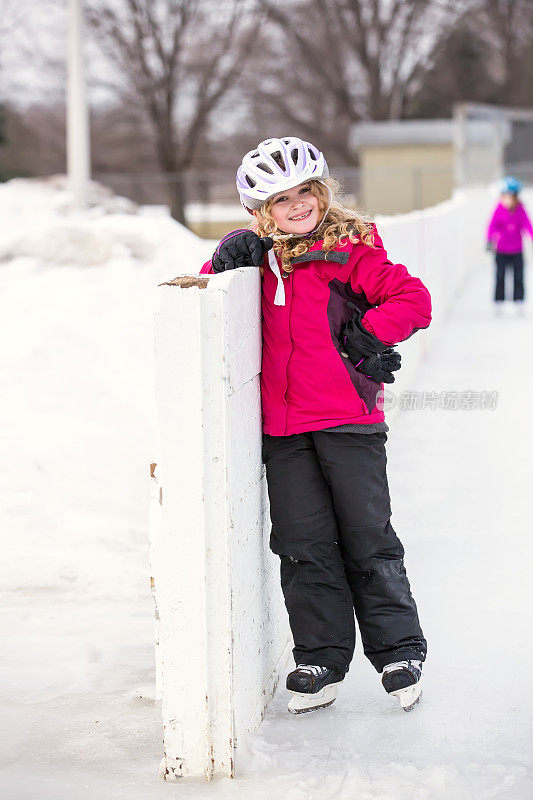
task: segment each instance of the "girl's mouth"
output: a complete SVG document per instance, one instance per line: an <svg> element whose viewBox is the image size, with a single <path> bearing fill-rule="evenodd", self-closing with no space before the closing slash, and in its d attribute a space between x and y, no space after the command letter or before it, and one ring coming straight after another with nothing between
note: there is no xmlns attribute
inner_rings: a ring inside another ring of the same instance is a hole
<svg viewBox="0 0 533 800"><path fill-rule="evenodd" d="M309 209L308 211L302 213L302 214L295 216L289 218L290 221L301 221L306 219L311 214L312 210L313 209Z"/></svg>

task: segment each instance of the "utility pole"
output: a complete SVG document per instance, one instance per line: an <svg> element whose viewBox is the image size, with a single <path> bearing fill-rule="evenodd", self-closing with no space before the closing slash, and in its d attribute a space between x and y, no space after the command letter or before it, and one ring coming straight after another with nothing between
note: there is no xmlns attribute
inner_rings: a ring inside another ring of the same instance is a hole
<svg viewBox="0 0 533 800"><path fill-rule="evenodd" d="M468 107L466 103L456 103L453 109L453 131L455 188L462 188L468 183L467 164L467 109Z"/></svg>
<svg viewBox="0 0 533 800"><path fill-rule="evenodd" d="M83 23L82 0L68 0L68 73L67 96L67 168L70 192L72 192L74 207L79 209L87 207L87 192L90 175L90 153L88 113L86 95L83 52Z"/></svg>

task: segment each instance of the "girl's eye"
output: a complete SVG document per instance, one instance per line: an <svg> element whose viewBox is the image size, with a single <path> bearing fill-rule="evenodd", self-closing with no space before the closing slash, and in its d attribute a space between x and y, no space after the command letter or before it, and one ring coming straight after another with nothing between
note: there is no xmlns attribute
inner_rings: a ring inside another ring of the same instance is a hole
<svg viewBox="0 0 533 800"><path fill-rule="evenodd" d="M308 186L302 188L299 193L301 194L306 193L310 191L310 187Z"/></svg>
<svg viewBox="0 0 533 800"><path fill-rule="evenodd" d="M281 197L280 197L275 200L275 204L280 203L278 202L282 202L288 199L284 196L283 196Z"/></svg>

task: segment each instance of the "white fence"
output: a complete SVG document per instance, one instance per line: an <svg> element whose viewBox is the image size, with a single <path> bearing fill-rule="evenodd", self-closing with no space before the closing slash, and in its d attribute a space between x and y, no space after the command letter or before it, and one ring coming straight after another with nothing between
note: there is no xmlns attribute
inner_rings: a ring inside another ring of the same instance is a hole
<svg viewBox="0 0 533 800"><path fill-rule="evenodd" d="M396 397L410 386L421 362L431 344L432 338L439 334L441 322L446 318L470 268L483 258L485 230L491 208L498 196L494 188L478 188L456 190L453 198L431 208L392 217L378 217L376 221L389 256L393 262L405 264L411 273L421 278L430 291L432 299L432 323L427 332L418 333L400 345L399 350L402 355L402 369L397 375L393 390Z"/></svg>
<svg viewBox="0 0 533 800"><path fill-rule="evenodd" d="M245 269L211 277L184 278L162 288L156 323L156 359L160 449L152 479L151 561L157 624L158 695L163 698L164 752L161 771L166 780L187 776L235 775L235 752L240 732L253 730L260 721L286 663L292 644L278 577L279 559L269 551L268 503L261 454L261 424L259 379L261 356L259 271ZM494 195L481 189L463 192L437 207L399 217L377 220L391 259L405 264L428 285L433 296L434 320L431 331L419 333L400 346L404 364L394 391L407 387L472 263L481 256L485 223Z"/></svg>

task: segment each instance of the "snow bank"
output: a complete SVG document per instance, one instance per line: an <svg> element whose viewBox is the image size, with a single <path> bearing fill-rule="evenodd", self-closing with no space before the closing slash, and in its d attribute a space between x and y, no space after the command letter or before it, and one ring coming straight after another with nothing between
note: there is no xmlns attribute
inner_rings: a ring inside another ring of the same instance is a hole
<svg viewBox="0 0 533 800"><path fill-rule="evenodd" d="M72 201L64 176L38 180L16 179L0 185L0 263L10 261L18 257L26 257L37 260L40 266L102 266L115 259L128 261L133 260L149 265L157 279L166 280L172 271L190 273L198 272L198 263L206 259L212 252L212 246L170 218L166 209L162 206L155 212L146 214L127 198L116 196L106 187L91 181L89 195L89 210L81 212L72 209Z"/></svg>
<svg viewBox="0 0 533 800"><path fill-rule="evenodd" d="M4 641L0 672L3 738L9 763L38 762L52 798L64 779L53 771L84 763L91 769L120 773L121 763L130 769L145 757L144 773L156 776L160 756L161 714L153 700L153 613L148 574L148 468L154 452L155 430L153 387L153 316L158 283L180 272L195 272L212 251L212 245L197 238L164 214L145 217L129 204L102 194L87 213L72 212L63 181L14 181L0 185L0 274L2 362L0 382L0 411L4 423L0 430L0 528L4 552L10 553L9 565L0 578L1 611ZM27 768L9 782L5 797L27 796ZM47 768L53 775L47 784Z"/></svg>

